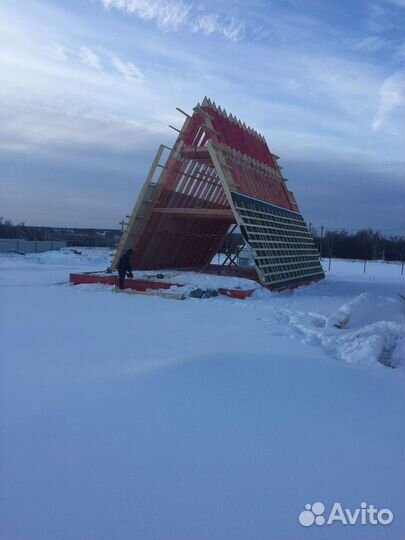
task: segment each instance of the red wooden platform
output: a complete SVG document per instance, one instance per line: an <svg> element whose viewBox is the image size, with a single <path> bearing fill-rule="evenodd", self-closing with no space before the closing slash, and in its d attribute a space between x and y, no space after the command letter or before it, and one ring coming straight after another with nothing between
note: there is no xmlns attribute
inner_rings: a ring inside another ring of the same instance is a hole
<svg viewBox="0 0 405 540"><path fill-rule="evenodd" d="M83 273L70 273L69 280L73 285L88 284L94 284L99 283L107 285L113 285L118 286L118 275L110 274L103 272L85 272ZM159 279L150 279L126 278L125 283L126 288L140 291L168 289L172 287L181 287L187 285L185 284L173 283ZM244 299L251 296L256 289L242 289L224 288L222 287L217 289L220 294L236 299Z"/></svg>

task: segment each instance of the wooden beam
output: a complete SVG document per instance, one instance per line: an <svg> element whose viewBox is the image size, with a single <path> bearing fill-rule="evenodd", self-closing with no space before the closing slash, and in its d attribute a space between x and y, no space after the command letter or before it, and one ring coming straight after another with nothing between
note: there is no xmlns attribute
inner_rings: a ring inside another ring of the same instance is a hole
<svg viewBox="0 0 405 540"><path fill-rule="evenodd" d="M193 110L194 112L202 116L207 119L211 120L211 121L215 119L214 117L207 112L203 110L200 106L197 106L193 108Z"/></svg>
<svg viewBox="0 0 405 540"><path fill-rule="evenodd" d="M184 145L181 150L181 157L193 160L198 160L207 161L211 162L211 158L207 147L201 147L190 145Z"/></svg>
<svg viewBox="0 0 405 540"><path fill-rule="evenodd" d="M180 108L178 107L176 107L177 112L178 111L184 115L188 118L191 118L191 116Z"/></svg>
<svg viewBox="0 0 405 540"><path fill-rule="evenodd" d="M220 132L216 130L212 127L209 126L205 124L201 124L200 128L207 130L209 133L217 135L220 135Z"/></svg>
<svg viewBox="0 0 405 540"><path fill-rule="evenodd" d="M154 208L153 213L170 214L174 216L195 219L216 219L225 220L233 223L235 220L233 213L230 209L223 209L201 208Z"/></svg>
<svg viewBox="0 0 405 540"><path fill-rule="evenodd" d="M132 248L135 222L139 215L141 206L150 187L154 185L152 181L156 168L166 146L160 145L153 162L147 177L141 190L131 214L127 227L122 233L119 245L116 251L111 265L108 270L113 271L117 268L121 254L127 249Z"/></svg>
<svg viewBox="0 0 405 540"><path fill-rule="evenodd" d="M113 289L113 293L118 293L132 295L156 296L163 297L161 298L180 300L185 300L186 296L183 294L162 292L164 291L153 290L139 291L131 289Z"/></svg>

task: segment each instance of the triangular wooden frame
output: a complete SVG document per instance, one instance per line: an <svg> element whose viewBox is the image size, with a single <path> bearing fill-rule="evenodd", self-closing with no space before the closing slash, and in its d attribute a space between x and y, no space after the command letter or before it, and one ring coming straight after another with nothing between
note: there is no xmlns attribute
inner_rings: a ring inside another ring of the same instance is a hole
<svg viewBox="0 0 405 540"><path fill-rule="evenodd" d="M312 263L310 275L302 270L302 282L322 278L323 274L312 239L300 214L294 195L287 188L275 155L271 153L263 136L220 108L205 97L201 104L195 107L192 115L187 115L176 141L166 160L162 159L167 146L160 146L136 202L112 263L111 270L115 270L122 253L130 248L134 251L132 262L134 268L147 270L175 268L200 270L207 267L220 247L231 224L237 224L241 229L247 242L252 248L257 274L263 285L274 288L301 282L296 262L288 272L275 267L284 265L274 262L275 272L261 261L277 260L272 251L275 231L279 230L286 249L297 252L287 245L289 240L274 222L296 224ZM242 207L235 207L235 196L247 198L250 211L244 210L245 204L242 200ZM250 214L255 215L256 225L251 223ZM254 234L262 226L262 235ZM286 255L289 264L292 255Z"/></svg>

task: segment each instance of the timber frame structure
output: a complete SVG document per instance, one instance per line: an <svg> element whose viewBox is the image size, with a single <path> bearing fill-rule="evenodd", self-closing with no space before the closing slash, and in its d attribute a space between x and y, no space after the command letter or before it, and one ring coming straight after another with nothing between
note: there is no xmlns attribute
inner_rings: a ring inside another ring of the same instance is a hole
<svg viewBox="0 0 405 540"><path fill-rule="evenodd" d="M181 130L176 129L178 136L173 148L160 146L122 236L110 269L115 270L122 252L133 248L132 266L138 270L171 269L206 270L221 246L231 226L239 226L245 242L251 248L258 281L270 289L280 289L324 278L323 272L313 240L301 215L293 193L288 190L278 162L279 157L271 153L263 136L217 106L210 99L205 99L193 109L193 114L189 115L178 109L186 118Z"/></svg>

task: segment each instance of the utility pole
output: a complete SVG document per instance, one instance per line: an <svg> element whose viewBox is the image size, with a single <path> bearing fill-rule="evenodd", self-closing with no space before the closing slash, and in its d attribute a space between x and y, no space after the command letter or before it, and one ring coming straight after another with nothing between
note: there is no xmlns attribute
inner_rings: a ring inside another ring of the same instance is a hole
<svg viewBox="0 0 405 540"><path fill-rule="evenodd" d="M322 224L321 228L320 245L320 257L322 261L322 256L323 240L324 227Z"/></svg>
<svg viewBox="0 0 405 540"><path fill-rule="evenodd" d="M334 237L333 235L330 242L329 251L329 261L328 270L330 273L331 267L331 261L333 254L333 249Z"/></svg>

